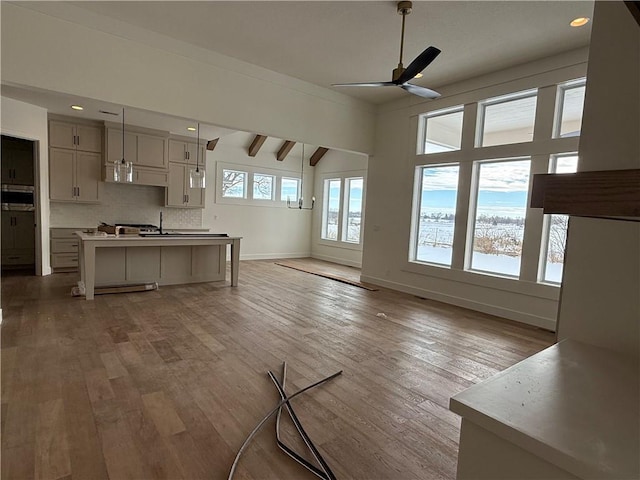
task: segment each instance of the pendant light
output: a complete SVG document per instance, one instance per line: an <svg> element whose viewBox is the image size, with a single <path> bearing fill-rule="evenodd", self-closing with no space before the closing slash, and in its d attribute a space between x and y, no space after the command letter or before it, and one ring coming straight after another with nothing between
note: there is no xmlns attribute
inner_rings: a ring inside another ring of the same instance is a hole
<svg viewBox="0 0 640 480"><path fill-rule="evenodd" d="M197 139L196 162L196 169L190 169L190 188L205 188L205 169L199 169L199 163L200 139L199 134L200 126L198 122L197 127Z"/></svg>
<svg viewBox="0 0 640 480"><path fill-rule="evenodd" d="M122 110L122 159L114 161L114 181L121 183L133 183L133 174L132 161L125 161L125 128L124 107Z"/></svg>
<svg viewBox="0 0 640 480"><path fill-rule="evenodd" d="M300 195L297 202L297 205L291 205L291 202L288 196L287 201L287 207L291 209L298 209L311 210L314 208L315 200L315 196L312 196L311 205L310 207L304 207L303 193L304 171L304 161L305 163L304 154L304 142L302 145L302 161L301 172L300 191Z"/></svg>

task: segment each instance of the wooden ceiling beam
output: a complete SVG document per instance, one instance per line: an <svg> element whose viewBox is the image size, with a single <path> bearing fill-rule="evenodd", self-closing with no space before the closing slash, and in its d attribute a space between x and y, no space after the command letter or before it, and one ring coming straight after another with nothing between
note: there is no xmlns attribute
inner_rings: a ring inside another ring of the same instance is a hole
<svg viewBox="0 0 640 480"><path fill-rule="evenodd" d="M265 136L257 134L254 139L250 146L248 151L248 155L251 157L255 157L267 138L267 136Z"/></svg>
<svg viewBox="0 0 640 480"><path fill-rule="evenodd" d="M206 149L210 151L213 151L215 148L219 139L220 138L216 138L207 142Z"/></svg>
<svg viewBox="0 0 640 480"><path fill-rule="evenodd" d="M281 147L278 152L276 157L278 161L283 161L289 153L295 144L297 142L286 140Z"/></svg>
<svg viewBox="0 0 640 480"><path fill-rule="evenodd" d="M310 159L310 165L312 166L316 166L316 165L328 151L330 149L323 147L318 147Z"/></svg>

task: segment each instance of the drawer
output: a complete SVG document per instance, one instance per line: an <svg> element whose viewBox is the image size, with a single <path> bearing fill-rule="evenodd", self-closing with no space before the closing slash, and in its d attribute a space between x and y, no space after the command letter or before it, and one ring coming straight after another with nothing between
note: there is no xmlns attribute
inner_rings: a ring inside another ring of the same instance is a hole
<svg viewBox="0 0 640 480"><path fill-rule="evenodd" d="M10 266L11 265L31 265L35 263L35 257L34 253L30 252L26 252L24 253L14 253L2 254L1 258L2 260L2 265Z"/></svg>
<svg viewBox="0 0 640 480"><path fill-rule="evenodd" d="M79 239L76 238L75 240L59 239L51 239L51 253L72 253L77 254L78 250L78 245Z"/></svg>
<svg viewBox="0 0 640 480"><path fill-rule="evenodd" d="M58 253L51 255L51 264L52 268L78 268L78 253Z"/></svg>

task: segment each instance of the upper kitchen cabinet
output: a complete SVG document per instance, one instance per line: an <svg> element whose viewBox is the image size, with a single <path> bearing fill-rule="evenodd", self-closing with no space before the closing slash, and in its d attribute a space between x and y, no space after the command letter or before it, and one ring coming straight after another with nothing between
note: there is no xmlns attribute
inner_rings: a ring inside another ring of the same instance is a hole
<svg viewBox="0 0 640 480"><path fill-rule="evenodd" d="M164 132L147 129L141 127L125 126L125 159L139 166L167 170L168 166L167 145L168 137L168 133ZM107 163L111 164L115 161L122 159L122 127L111 124L107 124L107 138L106 147L107 153L106 157Z"/></svg>
<svg viewBox="0 0 640 480"><path fill-rule="evenodd" d="M147 129L141 127L125 126L124 140L125 144L124 152L125 160L133 162L133 183L137 184L157 186L166 186L168 174L168 132L164 132ZM122 127L115 124L107 124L106 143L106 162L104 179L108 182L113 181L113 166L114 162L122 160L123 153L122 148Z"/></svg>
<svg viewBox="0 0 640 480"><path fill-rule="evenodd" d="M204 165L205 153L205 147L202 143L198 148L198 142L191 139L177 137L172 137L169 141L169 161L191 165L195 165L198 158L201 165Z"/></svg>
<svg viewBox="0 0 640 480"><path fill-rule="evenodd" d="M49 159L50 201L89 203L100 203L100 185L101 157L99 153L76 151L58 148L49 148Z"/></svg>
<svg viewBox="0 0 640 480"><path fill-rule="evenodd" d="M8 137L3 135L1 151L2 152L1 165L2 172L1 177L2 184L30 185L34 185L34 146L33 142L16 138Z"/></svg>
<svg viewBox="0 0 640 480"><path fill-rule="evenodd" d="M101 190L100 185L101 175L103 133L103 127L96 122L92 122L72 119L65 117L52 116L49 121L49 175L50 201L89 203L99 203Z"/></svg>
<svg viewBox="0 0 640 480"><path fill-rule="evenodd" d="M167 186L165 205L171 207L194 208L204 208L205 204L205 189L201 188L190 188L189 173L192 166L171 162L169 170L169 182ZM200 169L204 170L202 166Z"/></svg>
<svg viewBox="0 0 640 480"><path fill-rule="evenodd" d="M72 123L67 121L49 120L49 147L61 148L98 153L102 153L102 136L103 128L99 126L95 126L78 123Z"/></svg>

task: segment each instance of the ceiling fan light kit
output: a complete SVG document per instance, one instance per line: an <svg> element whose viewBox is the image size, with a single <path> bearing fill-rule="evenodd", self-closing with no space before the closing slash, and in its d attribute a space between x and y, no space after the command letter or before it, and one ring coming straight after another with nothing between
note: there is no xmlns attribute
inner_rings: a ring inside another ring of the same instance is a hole
<svg viewBox="0 0 640 480"><path fill-rule="evenodd" d="M410 93L424 98L431 99L438 98L440 94L428 88L417 85L409 84L408 82L422 72L441 52L437 47L430 46L419 55L405 69L402 62L404 46L405 17L411 13L412 9L412 1L401 1L397 3L397 13L402 16L402 27L400 49L400 56L398 66L392 72L392 80L385 82L377 82L334 84L331 86L360 87L369 87L398 86Z"/></svg>

